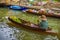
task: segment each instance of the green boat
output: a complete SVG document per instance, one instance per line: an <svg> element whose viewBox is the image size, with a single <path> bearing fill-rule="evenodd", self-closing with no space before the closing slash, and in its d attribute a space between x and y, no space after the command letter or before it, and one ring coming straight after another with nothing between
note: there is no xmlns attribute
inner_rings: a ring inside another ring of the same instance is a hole
<svg viewBox="0 0 60 40"><path fill-rule="evenodd" d="M30 30L39 32L43 34L56 35L57 35L57 32L52 31L54 30L49 30L49 29L44 31L44 30L41 29L38 24L35 24L28 21L26 21L22 19L18 18L15 16L12 16L8 17L8 20L14 24L19 26L23 26L22 27L27 29Z"/></svg>

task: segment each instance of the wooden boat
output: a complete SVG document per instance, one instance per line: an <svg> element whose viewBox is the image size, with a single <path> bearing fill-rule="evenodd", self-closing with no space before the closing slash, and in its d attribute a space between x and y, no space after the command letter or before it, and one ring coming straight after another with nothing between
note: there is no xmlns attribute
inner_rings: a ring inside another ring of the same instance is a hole
<svg viewBox="0 0 60 40"><path fill-rule="evenodd" d="M39 32L43 34L48 34L53 35L57 35L57 32L53 32L55 31L48 29L50 30L42 30L39 26L39 25L29 22L26 21L16 17L11 16L7 18L9 19L8 20L15 24L16 25L22 26L24 28L35 31Z"/></svg>
<svg viewBox="0 0 60 40"><path fill-rule="evenodd" d="M34 9L38 10L42 7L38 6L32 6L20 5L15 5L18 6L24 7L30 9ZM9 6L15 6L12 4L7 4L7 6L11 5Z"/></svg>
<svg viewBox="0 0 60 40"><path fill-rule="evenodd" d="M29 10L25 11L29 13L30 14L40 15L38 16L42 15L46 15L47 17L51 17L60 18L60 14L51 13L47 13L43 11L41 12L37 11L35 12L31 9Z"/></svg>

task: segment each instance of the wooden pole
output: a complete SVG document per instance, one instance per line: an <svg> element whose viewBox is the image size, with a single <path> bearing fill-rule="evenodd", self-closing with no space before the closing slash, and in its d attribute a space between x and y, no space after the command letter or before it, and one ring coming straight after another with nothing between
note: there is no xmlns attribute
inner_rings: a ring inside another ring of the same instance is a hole
<svg viewBox="0 0 60 40"><path fill-rule="evenodd" d="M19 5L20 7L21 0L19 0Z"/></svg>

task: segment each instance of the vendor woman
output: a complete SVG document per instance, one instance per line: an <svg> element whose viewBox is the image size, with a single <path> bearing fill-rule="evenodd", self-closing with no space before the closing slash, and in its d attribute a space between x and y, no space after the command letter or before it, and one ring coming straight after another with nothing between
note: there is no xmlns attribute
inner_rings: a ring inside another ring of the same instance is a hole
<svg viewBox="0 0 60 40"><path fill-rule="evenodd" d="M40 24L39 25L41 29L46 30L48 29L48 23L47 19L45 15L40 16L42 17L39 16L39 20L40 20L42 21L38 23ZM40 18L41 18L42 19L40 19Z"/></svg>

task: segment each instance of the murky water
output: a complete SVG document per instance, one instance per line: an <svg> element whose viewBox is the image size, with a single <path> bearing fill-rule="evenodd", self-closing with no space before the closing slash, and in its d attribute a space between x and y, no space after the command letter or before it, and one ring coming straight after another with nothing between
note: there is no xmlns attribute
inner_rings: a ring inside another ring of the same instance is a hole
<svg viewBox="0 0 60 40"><path fill-rule="evenodd" d="M5 8L0 8L0 40L58 40L58 37L57 36L45 35L43 34L42 36L41 34L32 31L28 31L24 29L25 28L15 27L15 26L10 26L10 25L6 24L9 21L5 18L6 16L11 16L11 15L14 15L18 17L27 20L27 21L30 21L37 24L37 21L36 21L38 18L37 18L38 16L36 16L34 15L34 17L33 17L33 15L27 14L26 13L22 13L23 12L17 11L15 10L13 11L13 10L10 10ZM60 19L56 19L56 18L48 18L49 26L50 26L55 29L55 30L58 31L58 27L59 27L60 21L59 21ZM34 19L34 18L36 18ZM31 19L33 19L31 20ZM52 24L54 24L52 25ZM29 18L29 19L28 19ZM36 20L35 19L36 19Z"/></svg>
<svg viewBox="0 0 60 40"><path fill-rule="evenodd" d="M12 28L8 28L10 27L5 23L2 23L1 21L0 26L0 40L15 40L17 39L13 36L14 32Z"/></svg>

